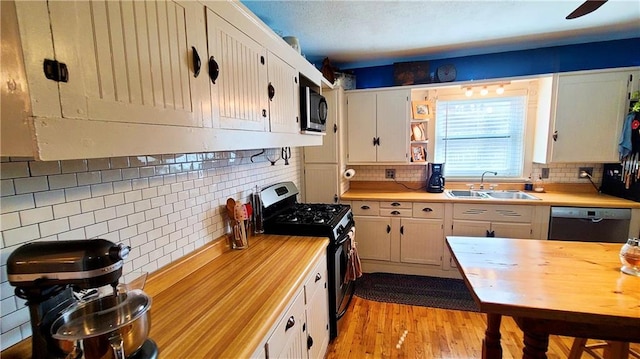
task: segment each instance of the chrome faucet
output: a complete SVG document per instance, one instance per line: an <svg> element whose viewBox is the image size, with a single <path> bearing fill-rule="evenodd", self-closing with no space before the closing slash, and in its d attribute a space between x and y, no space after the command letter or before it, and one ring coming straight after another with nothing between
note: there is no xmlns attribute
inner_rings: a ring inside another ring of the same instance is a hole
<svg viewBox="0 0 640 359"><path fill-rule="evenodd" d="M497 172L491 171L485 171L481 176L480 189L484 189L484 183L483 185L484 179L485 174L490 173L494 174L492 175L497 175Z"/></svg>

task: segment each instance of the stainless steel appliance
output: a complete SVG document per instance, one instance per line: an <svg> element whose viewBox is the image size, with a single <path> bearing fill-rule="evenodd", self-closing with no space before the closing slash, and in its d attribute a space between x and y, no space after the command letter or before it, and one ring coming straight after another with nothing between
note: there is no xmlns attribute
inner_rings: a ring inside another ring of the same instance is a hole
<svg viewBox="0 0 640 359"><path fill-rule="evenodd" d="M118 245L103 239L91 240L55 241L35 242L23 245L14 251L7 260L7 273L10 284L15 287L16 296L25 299L29 308L32 331L32 359L55 358L76 358L83 355L82 350L74 346L75 342L61 340L54 338L52 329L55 321L69 312L80 302L72 290L89 290L111 285L115 294L119 279L122 275L123 259L127 257L130 247ZM157 347L152 340L146 339L134 353L126 353L130 359L155 358L159 355ZM100 310L105 311L104 305Z"/></svg>
<svg viewBox="0 0 640 359"><path fill-rule="evenodd" d="M344 314L351 300L356 283L345 279L351 251L350 231L355 228L355 224L350 206L341 204L312 204L298 203L296 199L299 191L293 182L282 182L262 189L261 196L263 205L264 227L265 233L278 234L328 237L330 241L327 250L329 309L330 339L337 337L337 322Z"/></svg>
<svg viewBox="0 0 640 359"><path fill-rule="evenodd" d="M428 172L427 189L426 187L427 192L436 193L443 193L445 184L445 179L443 175L443 168L444 164L432 163L428 163Z"/></svg>
<svg viewBox="0 0 640 359"><path fill-rule="evenodd" d="M554 207L551 207L551 213L548 237L551 240L565 240L576 241L601 242L626 243L628 239L631 214L631 209L603 208Z"/></svg>
<svg viewBox="0 0 640 359"><path fill-rule="evenodd" d="M328 109L327 101L323 96L306 86L300 86L300 102L301 130L304 131L320 132L321 133L326 131L326 124Z"/></svg>

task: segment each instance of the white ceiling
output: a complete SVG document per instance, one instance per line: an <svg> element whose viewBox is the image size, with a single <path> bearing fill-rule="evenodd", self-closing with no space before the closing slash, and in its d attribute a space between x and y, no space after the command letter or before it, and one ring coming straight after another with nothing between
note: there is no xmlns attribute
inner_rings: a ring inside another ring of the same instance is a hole
<svg viewBox="0 0 640 359"><path fill-rule="evenodd" d="M282 36L297 36L303 54L312 62L318 62L328 56L333 64L346 69L351 68L392 64L393 62L437 59L562 45L640 37L640 0L610 0L594 12L576 19L566 20L566 16L585 0L465 0L379 1L333 0L303 1L241 0L247 7L278 34Z"/></svg>

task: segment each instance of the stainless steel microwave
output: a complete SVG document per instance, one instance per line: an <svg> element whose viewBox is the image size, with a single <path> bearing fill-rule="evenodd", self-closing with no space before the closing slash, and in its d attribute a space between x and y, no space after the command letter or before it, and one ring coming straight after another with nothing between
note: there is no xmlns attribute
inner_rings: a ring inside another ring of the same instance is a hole
<svg viewBox="0 0 640 359"><path fill-rule="evenodd" d="M325 132L326 128L326 123L328 108L326 99L324 97L308 87L302 86L300 89L300 101L301 129L302 131Z"/></svg>

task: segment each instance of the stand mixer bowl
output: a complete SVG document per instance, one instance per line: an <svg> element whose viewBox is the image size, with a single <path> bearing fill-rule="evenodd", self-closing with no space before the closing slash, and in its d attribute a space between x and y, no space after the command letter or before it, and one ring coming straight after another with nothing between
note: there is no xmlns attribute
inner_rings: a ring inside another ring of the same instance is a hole
<svg viewBox="0 0 640 359"><path fill-rule="evenodd" d="M151 305L151 298L141 290L132 290L115 295L108 295L85 302L78 302L67 309L52 323L51 332L53 338L60 340L60 347L68 353L70 347L74 348L76 341L81 343L85 358L108 358L123 359L136 353L148 338L151 323L149 309Z"/></svg>

